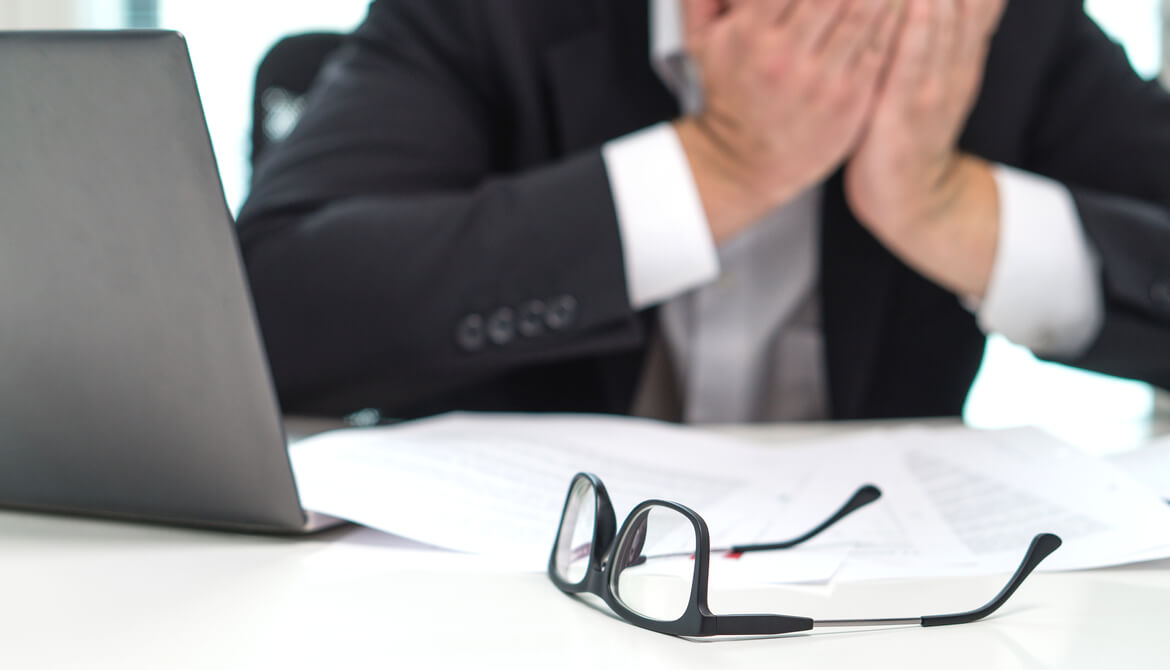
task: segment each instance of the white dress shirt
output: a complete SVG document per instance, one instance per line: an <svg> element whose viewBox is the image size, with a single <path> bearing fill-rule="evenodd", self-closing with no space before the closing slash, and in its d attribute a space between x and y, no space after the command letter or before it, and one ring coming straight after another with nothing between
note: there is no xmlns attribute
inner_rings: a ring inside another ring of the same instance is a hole
<svg viewBox="0 0 1170 670"><path fill-rule="evenodd" d="M715 246L686 155L672 126L666 122L607 143L602 149L618 217L631 304L639 310L660 304L661 331L677 378L684 421L696 423L827 419L828 397L818 299L818 233L822 186L803 193L721 247ZM1005 166L995 166L1000 202L1000 235L990 282L983 304L969 305L985 333L997 332L1043 356L1075 355L1089 346L1100 329L1103 311L1098 262L1084 232L1070 192L1058 182ZM685 51L680 0L652 0L652 64L688 116L702 109L702 91Z"/></svg>

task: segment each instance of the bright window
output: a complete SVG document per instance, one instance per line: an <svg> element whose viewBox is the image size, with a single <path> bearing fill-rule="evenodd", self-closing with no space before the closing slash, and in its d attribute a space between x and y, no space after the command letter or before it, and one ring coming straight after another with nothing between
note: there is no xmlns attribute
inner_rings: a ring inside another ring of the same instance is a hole
<svg viewBox="0 0 1170 670"><path fill-rule="evenodd" d="M127 25L131 18L137 26L152 25L182 32L187 39L228 202L237 211L246 195L250 172L248 157L250 153L251 104L255 71L266 51L285 34L318 30L349 31L362 20L370 0L330 0L326 2L275 2L269 0L81 0L84 10L83 18L93 27L118 27Z"/></svg>
<svg viewBox="0 0 1170 670"><path fill-rule="evenodd" d="M1161 72L1163 59L1162 36L1162 12L1163 0L1086 0L1086 9L1109 34L1124 45L1136 70L1147 78L1153 78Z"/></svg>

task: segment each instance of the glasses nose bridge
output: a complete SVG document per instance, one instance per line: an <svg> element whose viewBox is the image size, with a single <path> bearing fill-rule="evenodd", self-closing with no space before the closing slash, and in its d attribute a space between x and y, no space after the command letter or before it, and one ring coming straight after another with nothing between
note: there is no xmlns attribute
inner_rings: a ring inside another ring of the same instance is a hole
<svg viewBox="0 0 1170 670"><path fill-rule="evenodd" d="M585 590L596 595L602 596L608 587L609 571L609 566L603 563L595 567L590 565L585 581Z"/></svg>
<svg viewBox="0 0 1170 670"><path fill-rule="evenodd" d="M618 539L614 534L610 534L607 541L595 546L596 555L595 560L591 558L583 584L586 591L602 597L610 587L609 583L616 558L613 554Z"/></svg>

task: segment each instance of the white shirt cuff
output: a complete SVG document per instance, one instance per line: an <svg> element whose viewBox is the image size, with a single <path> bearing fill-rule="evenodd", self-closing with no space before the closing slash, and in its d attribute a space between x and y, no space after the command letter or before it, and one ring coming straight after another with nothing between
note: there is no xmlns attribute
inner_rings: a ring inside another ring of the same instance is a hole
<svg viewBox="0 0 1170 670"><path fill-rule="evenodd" d="M1072 357L1083 353L1099 335L1104 315L1103 299L1098 258L1088 240L1071 194L1065 186L1053 180L1002 165L995 170L1000 202L1000 236L991 278L985 298L977 313L979 325L986 332L998 333L1042 356Z"/></svg>
<svg viewBox="0 0 1170 670"><path fill-rule="evenodd" d="M616 211L623 252L630 304L636 309L645 309L717 279L720 271L717 251L686 154L672 125L663 123L606 143L602 149Z"/></svg>

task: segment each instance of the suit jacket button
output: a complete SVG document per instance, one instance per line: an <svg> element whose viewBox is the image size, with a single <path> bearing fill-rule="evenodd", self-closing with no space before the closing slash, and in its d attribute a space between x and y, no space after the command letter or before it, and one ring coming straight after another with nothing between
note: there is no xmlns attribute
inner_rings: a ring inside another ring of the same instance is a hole
<svg viewBox="0 0 1170 670"><path fill-rule="evenodd" d="M542 335L545 329L545 317L548 310L546 304L541 301L534 300L527 303L521 308L517 328L518 332L525 337L536 337Z"/></svg>
<svg viewBox="0 0 1170 670"><path fill-rule="evenodd" d="M515 315L513 309L506 307L502 307L492 314L487 324L487 336L494 344L502 346L508 344L514 339L516 331L515 324Z"/></svg>
<svg viewBox="0 0 1170 670"><path fill-rule="evenodd" d="M481 350L486 342L486 329L483 317L478 314L470 314L463 318L458 325L456 331L456 340L459 347L464 351L473 352Z"/></svg>
<svg viewBox="0 0 1170 670"><path fill-rule="evenodd" d="M577 301L573 296L565 295L554 299L549 303L547 312L545 316L545 321L549 328L553 330L564 330L571 326L577 315L578 306Z"/></svg>

